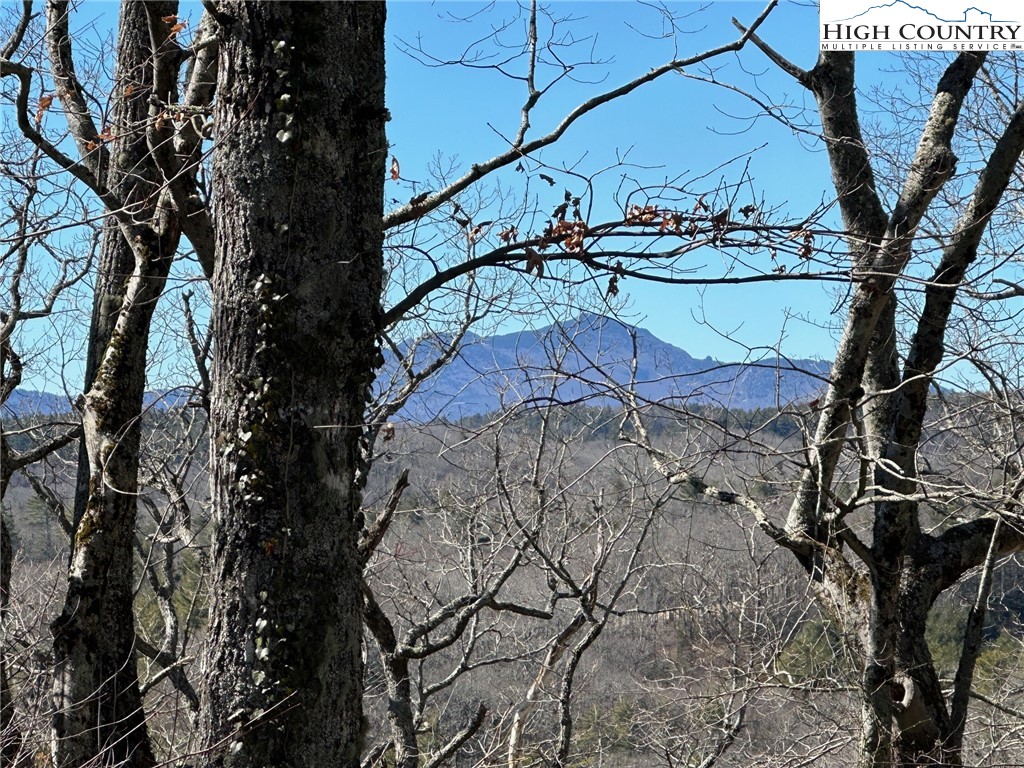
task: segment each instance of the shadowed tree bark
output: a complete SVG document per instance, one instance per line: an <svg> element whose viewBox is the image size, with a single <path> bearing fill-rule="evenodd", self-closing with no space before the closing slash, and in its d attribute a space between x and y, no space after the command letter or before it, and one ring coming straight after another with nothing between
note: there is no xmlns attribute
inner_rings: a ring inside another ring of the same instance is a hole
<svg viewBox="0 0 1024 768"><path fill-rule="evenodd" d="M214 362L212 404L212 448L215 531L212 555L212 601L205 674L205 740L219 766L357 766L362 743L361 562L358 553L362 476L360 446L365 407L379 354L383 194L387 148L384 132L384 4L375 3L280 3L224 2L218 9L234 20L224 28L216 118L218 140L212 183L216 213L216 265L213 283Z"/></svg>

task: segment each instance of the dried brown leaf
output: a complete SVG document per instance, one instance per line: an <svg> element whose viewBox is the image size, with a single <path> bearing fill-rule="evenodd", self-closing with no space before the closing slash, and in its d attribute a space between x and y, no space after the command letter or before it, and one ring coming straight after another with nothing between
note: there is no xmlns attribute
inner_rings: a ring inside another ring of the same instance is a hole
<svg viewBox="0 0 1024 768"><path fill-rule="evenodd" d="M51 94L43 94L39 99L35 119L36 125L40 125L46 112L52 104L54 96Z"/></svg>
<svg viewBox="0 0 1024 768"><path fill-rule="evenodd" d="M506 243L509 243L518 237L518 230L514 225L500 231L497 236L501 240Z"/></svg>
<svg viewBox="0 0 1024 768"><path fill-rule="evenodd" d="M537 278L542 278L544 273L544 260L543 256L531 247L526 247L525 251L526 257L526 270L527 274L533 274L535 270Z"/></svg>
<svg viewBox="0 0 1024 768"><path fill-rule="evenodd" d="M619 295L619 286L618 288L619 278L617 275L610 276L606 292L606 298L615 297Z"/></svg>

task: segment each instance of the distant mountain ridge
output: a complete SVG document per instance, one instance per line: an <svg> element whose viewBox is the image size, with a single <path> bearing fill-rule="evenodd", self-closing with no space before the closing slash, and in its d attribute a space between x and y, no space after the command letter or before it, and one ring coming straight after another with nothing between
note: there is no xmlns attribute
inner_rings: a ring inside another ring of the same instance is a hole
<svg viewBox="0 0 1024 768"><path fill-rule="evenodd" d="M585 313L576 318L542 328L486 337L468 333L457 356L420 387L395 418L422 423L436 419L453 421L518 406L560 403L600 406L618 402L609 392L632 383L640 402L667 402L707 405L749 410L812 400L821 393L831 365L819 360L777 358L773 355L747 362L724 362L708 357L697 359L680 348L659 339L647 330L599 314ZM65 395L16 389L1 412L22 416L67 414L73 407ZM188 390L147 392L145 406L159 410L187 403ZM378 394L399 369L396 356L389 352L377 380ZM415 368L423 369L438 352L443 339L416 349ZM411 344L402 345L406 353Z"/></svg>
<svg viewBox="0 0 1024 768"><path fill-rule="evenodd" d="M27 389L16 389L0 409L0 415L9 414L16 416L42 416L46 417L70 413L74 410L73 399L66 395ZM177 388L146 392L144 396L144 408L160 410L182 406L188 402L191 392L190 388Z"/></svg>
<svg viewBox="0 0 1024 768"><path fill-rule="evenodd" d="M71 402L66 396L52 393L33 390L16 389L4 404L1 413L7 413L15 415L33 415L50 416L71 412Z"/></svg>
<svg viewBox="0 0 1024 768"><path fill-rule="evenodd" d="M789 360L772 356L744 363L719 361L708 357L700 359L644 330L598 314L584 313L577 318L538 329L486 337L468 334L460 353L419 390L399 413L397 418L424 422L436 418L451 420L492 412L517 405L552 402L604 405L615 403L608 390L633 382L640 401L722 405L729 408L750 409L811 400L822 391L831 365L821 360ZM389 355L378 380L380 388L398 368L394 355ZM415 367L420 368L428 363L432 352L418 349ZM633 371L634 338L637 362ZM432 348L435 357L440 344Z"/></svg>

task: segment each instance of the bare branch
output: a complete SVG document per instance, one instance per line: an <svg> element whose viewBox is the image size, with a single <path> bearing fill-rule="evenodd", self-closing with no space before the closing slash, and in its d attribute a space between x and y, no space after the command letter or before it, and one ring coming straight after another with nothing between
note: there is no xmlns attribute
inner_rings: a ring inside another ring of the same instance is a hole
<svg viewBox="0 0 1024 768"><path fill-rule="evenodd" d="M409 471L406 467L396 481L383 510L370 527L362 535L359 544L359 555L364 563L370 558L383 538L386 534L405 489L409 487Z"/></svg>
<svg viewBox="0 0 1024 768"><path fill-rule="evenodd" d="M417 219L448 201L477 181L497 169L511 164L555 142L580 118L601 106L667 74L742 48L753 33L776 6L779 0L771 0L742 37L732 42L684 59L678 59L655 68L649 72L623 85L587 100L568 113L556 128L546 135L520 145L513 145L509 150L482 163L474 164L468 173L442 190L429 195L424 199L404 206L385 215L383 225L386 230Z"/></svg>
<svg viewBox="0 0 1024 768"><path fill-rule="evenodd" d="M12 32L10 37L0 53L0 59L10 59L17 51L22 41L32 19L32 0L23 0L22 7L22 14L16 27Z"/></svg>

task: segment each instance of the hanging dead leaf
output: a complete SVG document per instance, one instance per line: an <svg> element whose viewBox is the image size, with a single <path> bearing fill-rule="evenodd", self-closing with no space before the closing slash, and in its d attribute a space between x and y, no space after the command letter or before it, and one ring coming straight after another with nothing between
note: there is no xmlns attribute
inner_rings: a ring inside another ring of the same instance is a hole
<svg viewBox="0 0 1024 768"><path fill-rule="evenodd" d="M400 181L400 166L396 156L392 155L391 157L390 170L390 176L391 180L396 181Z"/></svg>
<svg viewBox="0 0 1024 768"><path fill-rule="evenodd" d="M809 260L813 254L813 243L814 235L809 231L804 231L803 238L803 242L798 251L798 256L802 259Z"/></svg>
<svg viewBox="0 0 1024 768"><path fill-rule="evenodd" d="M554 186L556 183L555 179L548 175L544 174L539 174L539 176L543 181L547 182L549 186Z"/></svg>
<svg viewBox="0 0 1024 768"><path fill-rule="evenodd" d="M93 141L90 140L86 141L86 149L91 152L98 148L99 144Z"/></svg>
<svg viewBox="0 0 1024 768"><path fill-rule="evenodd" d="M580 252L583 248L584 237L587 230L586 224L581 220L570 221L560 220L554 226L551 230L551 237L556 238L560 238L560 245L568 252Z"/></svg>
<svg viewBox="0 0 1024 768"><path fill-rule="evenodd" d="M631 225L643 225L655 223L660 214L656 206L650 205L640 206L636 204L631 204L627 210L626 214L625 223Z"/></svg>
<svg viewBox="0 0 1024 768"><path fill-rule="evenodd" d="M506 243L509 243L517 238L519 233L517 228L514 226L501 230L497 235L500 240Z"/></svg>
<svg viewBox="0 0 1024 768"><path fill-rule="evenodd" d="M168 24L172 24L176 23L178 19L177 15L172 14L167 16L161 17L161 21Z"/></svg>
<svg viewBox="0 0 1024 768"><path fill-rule="evenodd" d="M710 212L710 208L704 201L704 195L702 195L696 202L693 209L693 212Z"/></svg>
<svg viewBox="0 0 1024 768"><path fill-rule="evenodd" d="M717 234L721 234L729 223L729 218L730 210L726 208L711 217L711 223Z"/></svg>
<svg viewBox="0 0 1024 768"><path fill-rule="evenodd" d="M526 247L525 251L526 257L526 270L527 274L533 274L535 270L537 278L542 278L544 271L544 260L542 255L532 248Z"/></svg>
<svg viewBox="0 0 1024 768"><path fill-rule="evenodd" d="M583 249L584 241L584 237L586 229L585 225L576 228L571 235L564 240L562 244L564 249L568 252L573 253L580 253ZM582 222L576 222L582 225Z"/></svg>
<svg viewBox="0 0 1024 768"><path fill-rule="evenodd" d="M467 237L470 243L475 242L493 222L491 221L486 221L478 224L471 230L467 233Z"/></svg>
<svg viewBox="0 0 1024 768"><path fill-rule="evenodd" d="M135 89L135 84L129 84L125 86L123 92L123 96L127 98L131 96Z"/></svg>
<svg viewBox="0 0 1024 768"><path fill-rule="evenodd" d="M170 35L175 35L180 32L187 27L187 20L173 25L169 31Z"/></svg>
<svg viewBox="0 0 1024 768"><path fill-rule="evenodd" d="M753 204L749 204L740 208L739 211L744 217L746 220L751 215L757 211L757 207Z"/></svg>
<svg viewBox="0 0 1024 768"><path fill-rule="evenodd" d="M682 234L682 228L683 215L678 212L664 211L663 218L660 228L660 232L673 232L677 234Z"/></svg>
<svg viewBox="0 0 1024 768"><path fill-rule="evenodd" d="M43 119L45 113L51 105L54 97L52 94L45 94L39 97L37 111L35 117L35 121L36 125L40 125Z"/></svg>
<svg viewBox="0 0 1024 768"><path fill-rule="evenodd" d="M616 275L610 276L606 292L606 298L615 297L619 295L619 290L618 283L620 278Z"/></svg>

